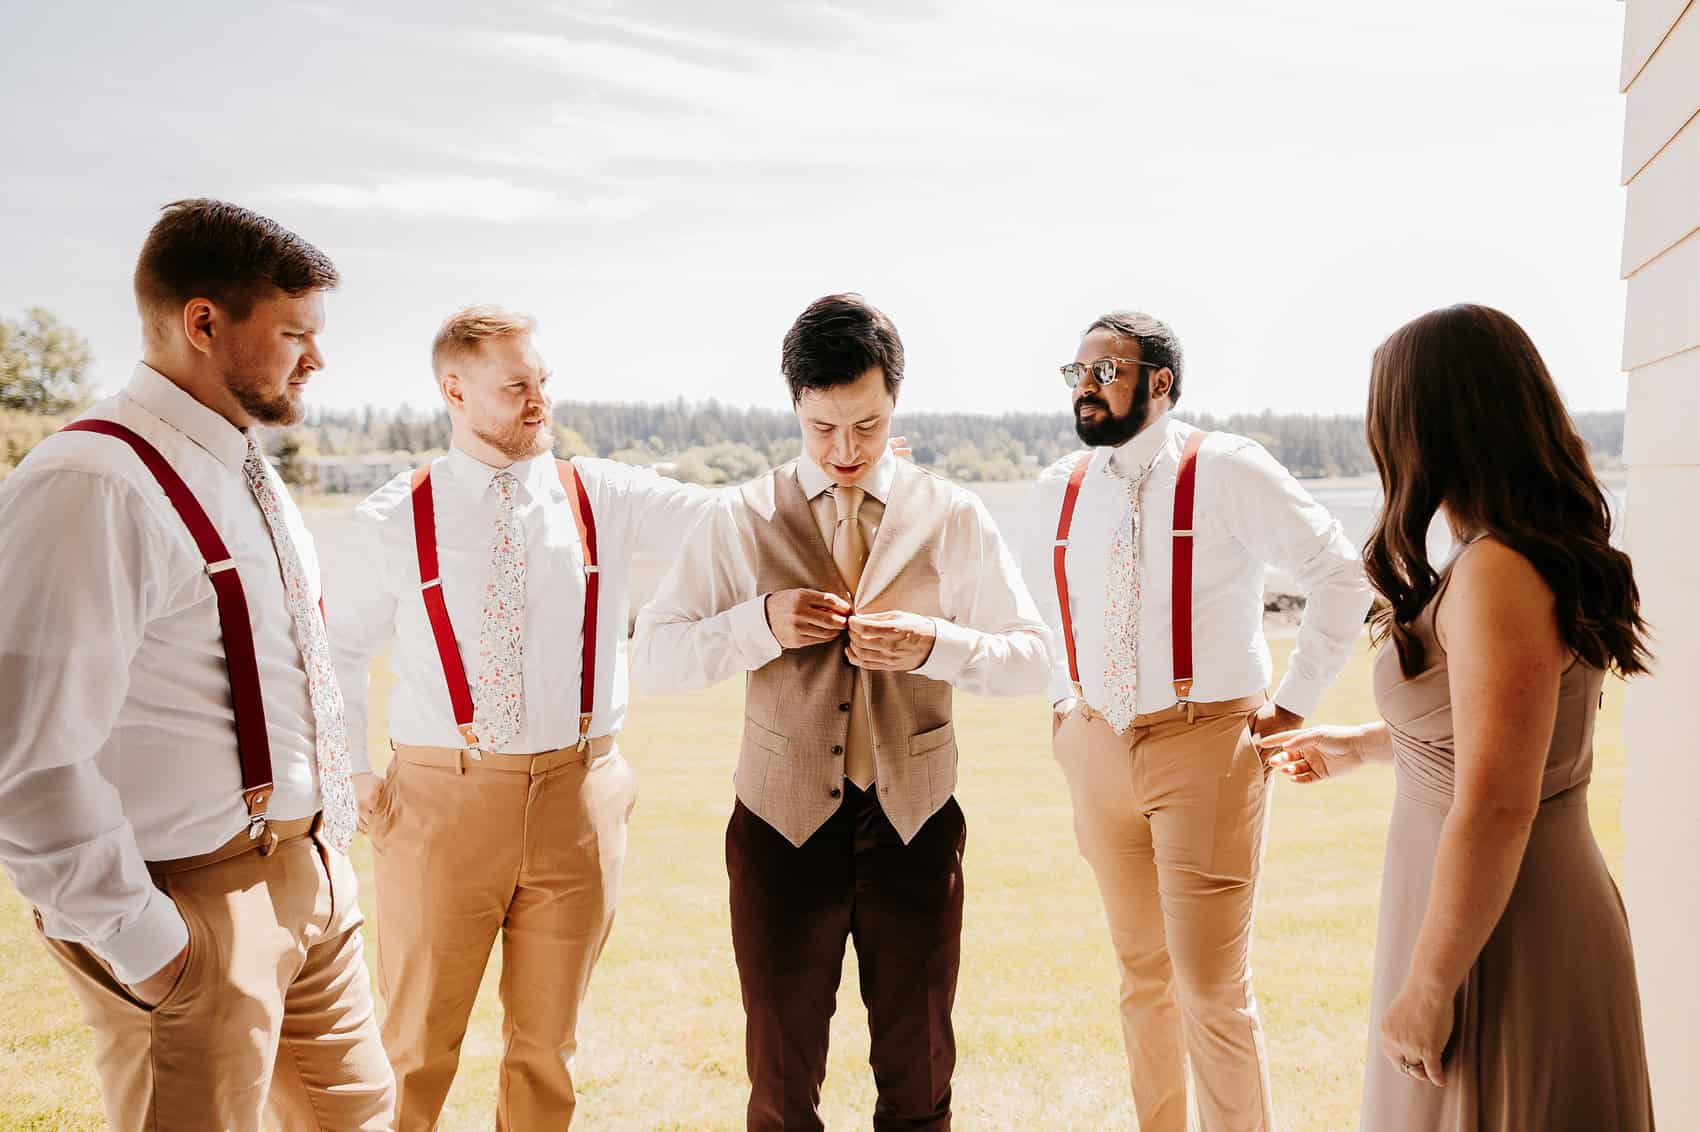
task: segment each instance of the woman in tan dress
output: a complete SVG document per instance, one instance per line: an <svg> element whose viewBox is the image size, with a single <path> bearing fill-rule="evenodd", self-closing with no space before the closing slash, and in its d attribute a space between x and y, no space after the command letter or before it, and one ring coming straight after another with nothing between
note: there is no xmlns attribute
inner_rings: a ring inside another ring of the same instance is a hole
<svg viewBox="0 0 1700 1132"><path fill-rule="evenodd" d="M1584 450L1546 368L1520 326L1498 311L1463 305L1430 313L1398 330L1375 354L1367 424L1387 506L1365 549L1366 571L1382 597L1374 621L1376 697L1384 721L1357 727L1317 727L1265 738L1273 765L1301 784L1337 775L1368 760L1394 764L1396 785L1380 908L1362 1125L1364 1132L1642 1132L1654 1127L1637 990L1626 913L1589 826L1587 806L1595 718L1606 671L1645 672L1644 626L1628 557L1609 545L1610 515ZM1439 572L1428 562L1424 536L1437 510L1445 515L1459 546Z"/></svg>

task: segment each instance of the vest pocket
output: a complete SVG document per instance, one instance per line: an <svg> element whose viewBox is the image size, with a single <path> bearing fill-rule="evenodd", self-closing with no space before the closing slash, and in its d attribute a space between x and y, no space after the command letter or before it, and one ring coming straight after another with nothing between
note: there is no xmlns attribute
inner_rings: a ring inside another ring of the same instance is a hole
<svg viewBox="0 0 1700 1132"><path fill-rule="evenodd" d="M789 746L787 738L746 717L740 747L740 754L734 774L734 785L739 797L745 799L748 805L761 805L771 765L785 757Z"/></svg>
<svg viewBox="0 0 1700 1132"><path fill-rule="evenodd" d="M753 719L746 716L743 733L743 745L747 747L752 745L774 755L784 756L788 753L790 742L787 737L764 726Z"/></svg>
<svg viewBox="0 0 1700 1132"><path fill-rule="evenodd" d="M909 741L909 752L911 756L921 756L945 746L954 744L954 736L953 723L948 722L940 726L912 736Z"/></svg>

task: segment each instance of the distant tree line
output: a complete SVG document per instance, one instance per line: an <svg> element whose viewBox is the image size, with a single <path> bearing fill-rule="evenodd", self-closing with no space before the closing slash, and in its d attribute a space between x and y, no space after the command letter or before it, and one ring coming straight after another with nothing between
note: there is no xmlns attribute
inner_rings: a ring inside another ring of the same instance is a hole
<svg viewBox="0 0 1700 1132"><path fill-rule="evenodd" d="M631 463L667 465L676 477L702 483L740 482L797 454L800 447L794 415L778 409L732 407L713 401L693 404L682 399L666 403L562 402L554 408L558 454L598 454ZM917 462L958 480L991 481L1030 478L1060 457L1081 447L1067 413L898 413L894 431L907 437ZM1264 413L1252 414L1179 414L1197 426L1252 437L1298 476L1309 478L1373 473L1362 417ZM368 408L352 411L314 410L305 426L313 450L324 455L447 449L450 431L446 413ZM1599 468L1621 464L1623 412L1575 413L1576 423Z"/></svg>
<svg viewBox="0 0 1700 1132"><path fill-rule="evenodd" d="M709 484L741 482L797 454L800 445L795 417L789 411L677 400L663 403L563 402L554 407L556 452L562 456L596 454L631 463L662 465L680 479ZM0 478L34 446L89 403L93 361L87 341L46 310L35 306L16 319L0 319ZM917 462L959 481L990 481L1028 478L1080 445L1067 413L963 413L899 413L894 427L910 441ZM369 406L356 410L312 410L303 426L269 433L266 444L289 483L311 484L313 457L395 452L420 453L447 450L451 434L446 412ZM1360 475L1373 472L1360 417L1264 413L1253 414L1179 414L1196 425L1253 437L1294 473L1303 477ZM1573 417L1599 468L1621 465L1623 412L1585 412Z"/></svg>

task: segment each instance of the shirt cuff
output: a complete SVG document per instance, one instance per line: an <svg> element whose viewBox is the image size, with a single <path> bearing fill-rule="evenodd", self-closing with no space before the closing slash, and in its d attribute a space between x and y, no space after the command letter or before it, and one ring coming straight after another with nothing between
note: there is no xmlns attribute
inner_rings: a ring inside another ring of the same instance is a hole
<svg viewBox="0 0 1700 1132"><path fill-rule="evenodd" d="M1312 717L1326 686L1320 682L1299 678L1290 671L1279 686L1273 698L1276 705L1305 718Z"/></svg>
<svg viewBox="0 0 1700 1132"><path fill-rule="evenodd" d="M118 981L127 985L137 984L164 968L188 944L188 930L180 911L166 894L155 889L151 891L140 915L131 923L107 939L88 947L110 964Z"/></svg>
<svg viewBox="0 0 1700 1132"><path fill-rule="evenodd" d="M914 670L914 674L942 682L953 684L960 679L971 657L980 635L979 631L936 617L932 619L935 635L932 651L925 662Z"/></svg>
<svg viewBox="0 0 1700 1132"><path fill-rule="evenodd" d="M1066 668L1053 672L1048 688L1049 700L1053 706L1063 700L1074 698L1076 694L1073 684L1069 678Z"/></svg>
<svg viewBox="0 0 1700 1132"><path fill-rule="evenodd" d="M733 642L744 662L745 670L756 670L780 656L783 650L772 631L767 619L765 604L768 595L764 594L732 607L729 618Z"/></svg>

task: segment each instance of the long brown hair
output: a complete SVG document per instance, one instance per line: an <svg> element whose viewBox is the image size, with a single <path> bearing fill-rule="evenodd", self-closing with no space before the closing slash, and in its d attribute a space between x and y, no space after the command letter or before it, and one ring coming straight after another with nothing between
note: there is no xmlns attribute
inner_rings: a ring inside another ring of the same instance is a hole
<svg viewBox="0 0 1700 1132"><path fill-rule="evenodd" d="M1393 640L1407 677L1422 671L1425 651L1410 626L1438 592L1439 576L1427 557L1426 536L1433 517L1443 503L1456 530L1491 535L1528 559L1552 590L1561 639L1584 663L1628 675L1647 671L1646 629L1629 557L1610 545L1610 507L1559 392L1532 342L1517 323L1498 310L1466 304L1429 312L1395 331L1374 353L1366 422L1368 441L1382 484L1385 505L1364 549L1365 572L1382 598L1372 618L1372 641Z"/></svg>

